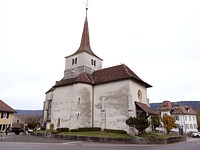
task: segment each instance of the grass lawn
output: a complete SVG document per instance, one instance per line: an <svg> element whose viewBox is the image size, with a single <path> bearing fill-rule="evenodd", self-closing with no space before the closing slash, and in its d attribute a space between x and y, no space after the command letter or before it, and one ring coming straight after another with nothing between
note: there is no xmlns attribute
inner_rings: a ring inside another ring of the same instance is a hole
<svg viewBox="0 0 200 150"><path fill-rule="evenodd" d="M90 131L92 132L68 132L58 133L61 135L77 135L81 136L96 137L100 137L115 138L134 138L130 135L126 134L120 134L108 132L94 131Z"/></svg>
<svg viewBox="0 0 200 150"><path fill-rule="evenodd" d="M82 136L95 137L99 137L116 138L135 138L138 136L134 136L136 137L126 134L121 134L109 132L93 131L89 131L87 132L62 132L58 134L61 135L69 135ZM169 134L159 133L153 132L149 132L147 133L143 133L138 137L145 138L165 138L174 136L178 136L175 134ZM40 131L35 131L33 132L38 132L43 133L46 131L44 130L38 130Z"/></svg>
<svg viewBox="0 0 200 150"><path fill-rule="evenodd" d="M167 138L168 137L177 136L177 134L171 134L159 133L153 132L149 132L147 133L143 133L140 135L139 136L139 137L146 138Z"/></svg>

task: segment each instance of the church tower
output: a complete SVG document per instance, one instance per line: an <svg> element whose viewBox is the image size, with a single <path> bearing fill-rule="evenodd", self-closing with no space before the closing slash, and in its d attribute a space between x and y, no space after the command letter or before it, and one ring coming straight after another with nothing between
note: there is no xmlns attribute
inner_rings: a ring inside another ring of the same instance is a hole
<svg viewBox="0 0 200 150"><path fill-rule="evenodd" d="M90 74L94 71L102 69L102 62L103 60L96 55L95 55L90 46L89 31L88 25L87 12L88 8L86 8L86 14L82 36L80 46L78 50L74 53L71 55L65 57L66 60L65 63L64 79L67 79L77 77L80 73L84 72Z"/></svg>

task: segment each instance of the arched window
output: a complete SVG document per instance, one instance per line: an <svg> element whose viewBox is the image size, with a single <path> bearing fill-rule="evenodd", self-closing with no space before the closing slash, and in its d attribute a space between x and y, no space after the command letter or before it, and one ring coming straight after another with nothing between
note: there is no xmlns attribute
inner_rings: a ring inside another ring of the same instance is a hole
<svg viewBox="0 0 200 150"><path fill-rule="evenodd" d="M75 64L77 64L77 58L75 58Z"/></svg>
<svg viewBox="0 0 200 150"><path fill-rule="evenodd" d="M91 65L93 65L93 59L91 59Z"/></svg>
<svg viewBox="0 0 200 150"><path fill-rule="evenodd" d="M60 127L61 121L60 116L58 119L58 125L57 123L58 127Z"/></svg>

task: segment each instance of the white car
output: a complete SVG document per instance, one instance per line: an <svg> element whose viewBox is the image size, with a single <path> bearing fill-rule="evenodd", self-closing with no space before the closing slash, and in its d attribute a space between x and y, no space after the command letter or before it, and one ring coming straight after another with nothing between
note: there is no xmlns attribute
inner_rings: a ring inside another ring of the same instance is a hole
<svg viewBox="0 0 200 150"><path fill-rule="evenodd" d="M200 132L195 132L197 133L193 133L192 136L198 138L196 137L200 137Z"/></svg>

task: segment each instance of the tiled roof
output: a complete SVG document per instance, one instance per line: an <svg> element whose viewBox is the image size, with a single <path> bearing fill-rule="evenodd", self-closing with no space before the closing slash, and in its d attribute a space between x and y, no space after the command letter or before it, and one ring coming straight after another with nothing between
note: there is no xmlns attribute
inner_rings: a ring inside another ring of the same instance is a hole
<svg viewBox="0 0 200 150"><path fill-rule="evenodd" d="M124 65L120 65L108 68L95 71L90 75L83 72L77 77L68 79L63 79L59 81L58 80L54 86L55 87L57 87L69 85L76 83L85 83L93 85L102 84L110 82L112 82L129 79L139 83L140 84L144 85L146 87L152 87L152 86L142 80L132 71L125 65L123 64ZM47 93L53 90L53 88L51 88Z"/></svg>
<svg viewBox="0 0 200 150"><path fill-rule="evenodd" d="M137 102L135 102L137 106L138 106L147 113L151 115L158 115L158 113L154 112L149 106L143 103Z"/></svg>
<svg viewBox="0 0 200 150"><path fill-rule="evenodd" d="M69 85L76 83L85 83L92 84L92 81L90 75L87 74L83 72L84 73L80 73L78 77L67 79L63 79L59 81L57 81L54 87L58 87L62 86Z"/></svg>
<svg viewBox="0 0 200 150"><path fill-rule="evenodd" d="M182 115L180 114L189 115L197 115L197 113L189 106L173 106L173 111L170 113L173 115Z"/></svg>
<svg viewBox="0 0 200 150"><path fill-rule="evenodd" d="M121 80L130 79L134 81L144 85L144 86L148 88L148 87L152 87L152 86L145 82L141 79L131 70L124 64L116 66L115 66L99 70L93 72L92 75L91 75L94 81L94 84L101 84L103 83L116 81Z"/></svg>
<svg viewBox="0 0 200 150"><path fill-rule="evenodd" d="M168 111L172 110L172 105L170 101L163 101L163 103L159 106L158 110L161 111Z"/></svg>
<svg viewBox="0 0 200 150"><path fill-rule="evenodd" d="M5 103L1 100L0 101L0 112L7 112L16 113L16 111Z"/></svg>

